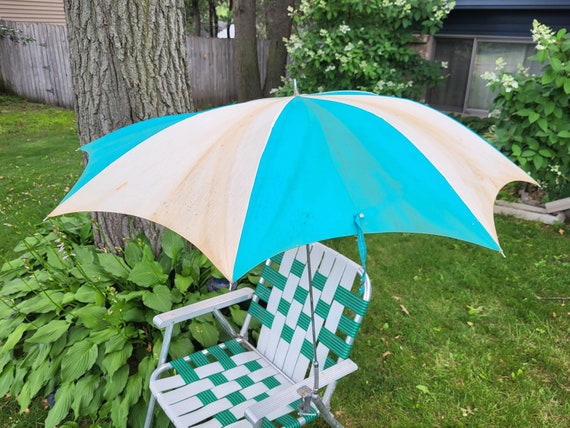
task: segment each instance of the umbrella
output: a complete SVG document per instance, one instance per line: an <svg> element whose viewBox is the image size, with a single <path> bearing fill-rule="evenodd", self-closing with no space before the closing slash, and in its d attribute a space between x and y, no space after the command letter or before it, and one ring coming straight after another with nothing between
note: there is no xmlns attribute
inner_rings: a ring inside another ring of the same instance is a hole
<svg viewBox="0 0 570 428"><path fill-rule="evenodd" d="M154 221L182 235L199 248L229 280L234 281L262 261L286 249L324 239L366 233L395 232L427 233L455 238L500 251L493 216L493 204L498 191L510 181L534 182L530 177L479 136L446 115L417 102L356 91L338 91L318 94L264 99L226 106L199 113L163 117L135 123L83 147L89 155L88 165L77 183L50 216L79 211L101 211L128 214Z"/></svg>

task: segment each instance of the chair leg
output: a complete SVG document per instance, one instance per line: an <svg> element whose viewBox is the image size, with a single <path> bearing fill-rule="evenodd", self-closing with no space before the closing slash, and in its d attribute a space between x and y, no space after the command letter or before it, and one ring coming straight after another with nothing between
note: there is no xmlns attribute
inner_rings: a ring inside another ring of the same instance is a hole
<svg viewBox="0 0 570 428"><path fill-rule="evenodd" d="M319 411L320 416L333 428L344 428L342 424L339 421L335 419L333 415L327 407L323 402L321 398L318 394L313 394L312 400Z"/></svg>

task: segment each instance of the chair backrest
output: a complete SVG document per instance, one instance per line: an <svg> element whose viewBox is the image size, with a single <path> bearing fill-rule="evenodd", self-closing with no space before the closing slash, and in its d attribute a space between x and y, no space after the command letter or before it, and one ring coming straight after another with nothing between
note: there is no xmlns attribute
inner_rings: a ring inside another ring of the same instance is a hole
<svg viewBox="0 0 570 428"><path fill-rule="evenodd" d="M307 377L313 357L313 347L309 291L307 254L306 245L287 251L267 261L248 313L261 322L262 326L257 343L257 349L296 383ZM310 244L310 265L313 278L313 297L315 309L315 326L318 339L317 358L321 369L330 367L340 360L347 359L354 339L358 331L369 302L371 292L370 281L366 275L364 285L361 280L362 268L346 257L319 243Z"/></svg>

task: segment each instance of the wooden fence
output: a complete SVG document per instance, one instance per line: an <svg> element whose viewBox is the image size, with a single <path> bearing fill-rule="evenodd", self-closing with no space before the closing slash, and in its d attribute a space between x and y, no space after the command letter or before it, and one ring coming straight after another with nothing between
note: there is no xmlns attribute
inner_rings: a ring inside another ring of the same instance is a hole
<svg viewBox="0 0 570 428"><path fill-rule="evenodd" d="M73 94L71 82L69 59L69 50L66 27L57 25L3 22L11 27L21 30L24 35L33 37L34 41L26 44L16 43L8 39L0 40L0 89L4 88L29 100L71 108L73 104ZM233 39L220 39L187 37L187 55L189 66L193 100L197 108L212 107L230 103L237 99L237 81L234 70L235 51ZM258 47L260 71L262 82L264 78L268 53L268 44L260 41Z"/></svg>

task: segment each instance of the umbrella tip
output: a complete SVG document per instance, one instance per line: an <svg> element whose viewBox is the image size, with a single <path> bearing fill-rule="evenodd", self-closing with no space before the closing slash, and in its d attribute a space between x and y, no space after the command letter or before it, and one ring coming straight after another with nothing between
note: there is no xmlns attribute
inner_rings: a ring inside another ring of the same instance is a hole
<svg viewBox="0 0 570 428"><path fill-rule="evenodd" d="M293 79L293 88L294 96L298 96L299 95L297 83L297 79Z"/></svg>

